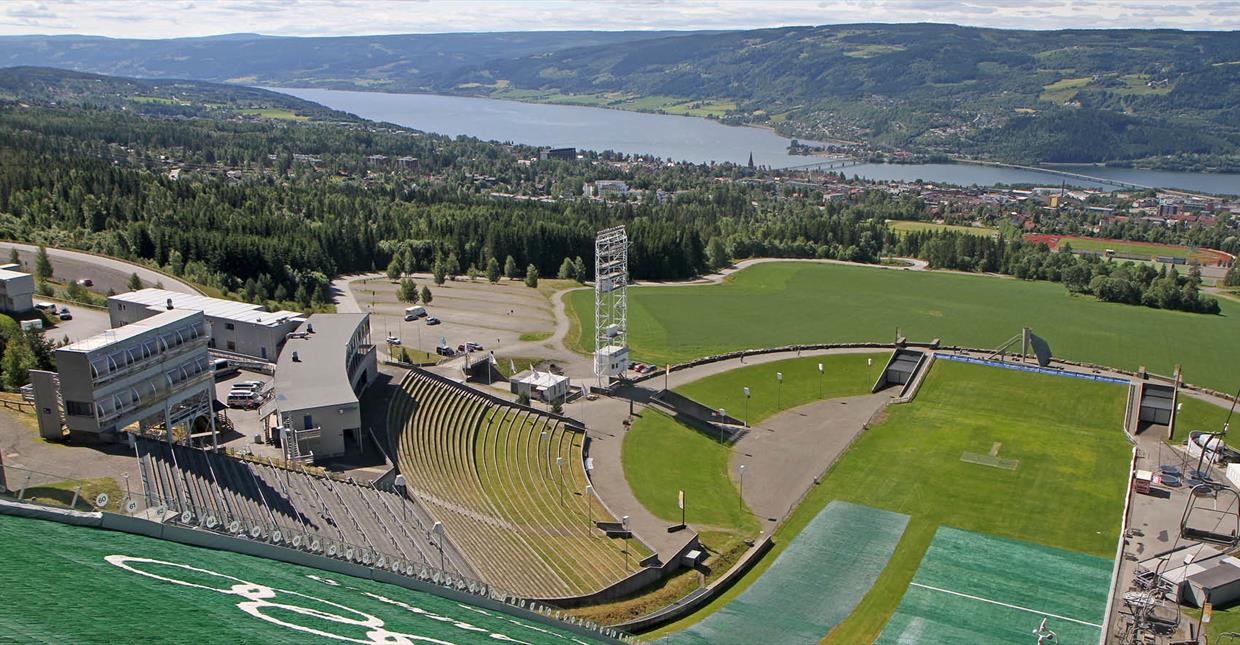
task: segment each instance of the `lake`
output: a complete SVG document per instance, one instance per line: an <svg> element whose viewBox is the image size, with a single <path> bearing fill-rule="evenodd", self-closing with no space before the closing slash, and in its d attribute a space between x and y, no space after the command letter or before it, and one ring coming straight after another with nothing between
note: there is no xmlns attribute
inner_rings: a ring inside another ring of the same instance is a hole
<svg viewBox="0 0 1240 645"><path fill-rule="evenodd" d="M420 94L403 94L316 89L268 88L376 121L385 121L429 132L532 145L653 155L674 161L747 163L751 153L756 164L780 169L812 163L816 158L787 154L789 140L763 128L727 126L706 118L642 113L591 107L537 104L483 98ZM1114 188L1108 185L1027 170L958 164L865 164L842 169L845 174L880 180L920 180L964 185L1029 184L1058 185L1061 181L1085 187ZM1214 193L1240 194L1240 175L1071 166L1061 170L1144 185Z"/></svg>

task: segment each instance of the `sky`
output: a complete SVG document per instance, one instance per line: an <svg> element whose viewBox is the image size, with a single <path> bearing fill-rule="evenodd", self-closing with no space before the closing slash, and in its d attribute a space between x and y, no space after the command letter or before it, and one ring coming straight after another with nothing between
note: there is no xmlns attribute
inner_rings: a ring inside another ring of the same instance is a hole
<svg viewBox="0 0 1240 645"><path fill-rule="evenodd" d="M735 29L862 22L939 22L988 27L1036 29L1083 28L1162 28L1240 30L1240 0L971 0L959 2L935 0L447 0L0 0L0 34L83 34L135 38L161 38L246 32L290 36L319 36L480 31L675 29Z"/></svg>

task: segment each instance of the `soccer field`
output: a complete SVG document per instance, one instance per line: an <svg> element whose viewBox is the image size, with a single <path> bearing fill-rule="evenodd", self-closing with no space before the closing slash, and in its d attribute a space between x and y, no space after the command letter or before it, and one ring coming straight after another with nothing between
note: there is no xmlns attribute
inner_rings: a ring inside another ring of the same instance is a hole
<svg viewBox="0 0 1240 645"><path fill-rule="evenodd" d="M498 641L555 644L590 640L545 625L404 588L255 557L188 546L135 535L0 514L0 573L6 602L0 604L0 641L22 643L193 643L197 645L245 643L493 643Z"/></svg>
<svg viewBox="0 0 1240 645"><path fill-rule="evenodd" d="M1180 245L1159 244L1125 240L1053 235L1031 235L1026 237L1029 241L1046 243L1056 249L1067 243L1075 250L1101 254L1109 250L1125 255L1142 256L1148 258L1160 257L1181 258L1187 260L1196 260L1204 265L1213 265L1227 256L1208 250L1198 249ZM1187 271L1187 267L1181 266L1181 271Z"/></svg>
<svg viewBox="0 0 1240 645"><path fill-rule="evenodd" d="M776 262L754 265L733 275L722 285L632 288L629 293L629 340L637 359L661 364L746 348L773 347L787 344L894 340L897 328L908 338L927 341L938 336L946 343L995 348L1027 326L1050 343L1056 356L1133 369L1143 365L1158 373L1170 374L1177 363L1182 365L1187 382L1229 390L1235 386L1233 368L1240 360L1240 303L1221 299L1222 315L1206 315L1095 301L1090 297L1072 296L1059 284L956 274L793 262ZM583 290L570 293L570 300L584 329L592 328L593 292Z"/></svg>

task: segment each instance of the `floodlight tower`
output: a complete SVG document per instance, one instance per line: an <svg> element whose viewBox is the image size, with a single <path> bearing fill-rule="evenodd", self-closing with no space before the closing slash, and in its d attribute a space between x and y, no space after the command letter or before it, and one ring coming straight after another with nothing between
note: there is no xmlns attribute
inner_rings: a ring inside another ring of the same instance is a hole
<svg viewBox="0 0 1240 645"><path fill-rule="evenodd" d="M595 253L595 348L594 374L604 383L609 379L620 376L628 369L627 316L628 239L624 226L619 226L600 231L596 236Z"/></svg>

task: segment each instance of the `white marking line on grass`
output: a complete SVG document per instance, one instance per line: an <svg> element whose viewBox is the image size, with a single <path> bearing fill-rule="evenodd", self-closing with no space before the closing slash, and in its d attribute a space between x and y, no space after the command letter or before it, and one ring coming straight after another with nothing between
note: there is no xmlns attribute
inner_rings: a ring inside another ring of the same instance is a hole
<svg viewBox="0 0 1240 645"><path fill-rule="evenodd" d="M1081 620L1040 611L964 593L936 587L914 582L910 582L910 586L914 586L930 590L988 603L1035 614L1043 616L1072 622L1101 629L1101 625Z"/></svg>

